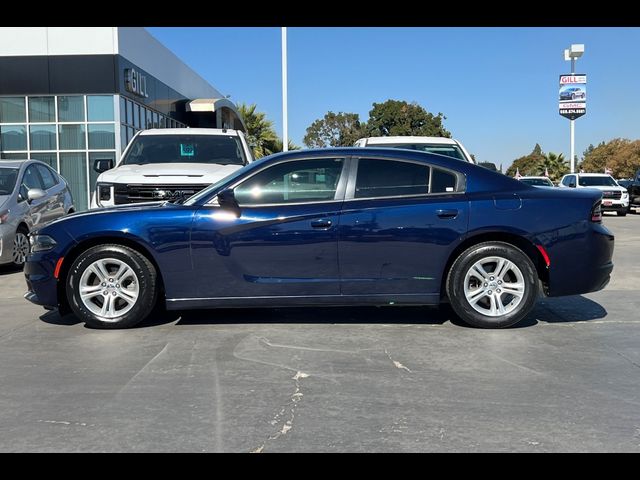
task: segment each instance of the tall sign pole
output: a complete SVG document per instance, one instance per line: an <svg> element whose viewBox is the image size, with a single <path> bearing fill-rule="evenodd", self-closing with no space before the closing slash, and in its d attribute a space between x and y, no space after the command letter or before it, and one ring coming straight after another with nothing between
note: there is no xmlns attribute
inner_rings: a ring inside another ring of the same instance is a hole
<svg viewBox="0 0 640 480"><path fill-rule="evenodd" d="M288 115L287 92L287 27L281 27L282 33L282 83L283 127L283 151L288 152Z"/></svg>
<svg viewBox="0 0 640 480"><path fill-rule="evenodd" d="M564 59L571 62L571 74L560 75L559 106L559 113L570 120L570 159L571 173L575 173L575 119L586 113L586 74L575 74L575 62L584 52L584 44L572 44L570 49L564 49Z"/></svg>

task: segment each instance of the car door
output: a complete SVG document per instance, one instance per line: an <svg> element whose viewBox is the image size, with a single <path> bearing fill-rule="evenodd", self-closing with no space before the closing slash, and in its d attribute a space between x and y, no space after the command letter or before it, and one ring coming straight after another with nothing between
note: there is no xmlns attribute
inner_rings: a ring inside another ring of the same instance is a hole
<svg viewBox="0 0 640 480"><path fill-rule="evenodd" d="M51 221L64 215L64 188L58 178L50 168L44 165L35 165L42 179L43 187L46 193L47 205L43 216L45 222Z"/></svg>
<svg viewBox="0 0 640 480"><path fill-rule="evenodd" d="M232 187L240 209L239 216L222 208L214 201L198 210L194 218L191 246L197 285L190 295L202 298L235 297L233 298L294 296L301 297L335 295L340 294L337 252L337 227L346 184L345 170L348 162L347 158L329 157L287 160L269 166L240 181Z"/></svg>
<svg viewBox="0 0 640 480"><path fill-rule="evenodd" d="M461 242L468 229L468 203L465 193L465 176L452 169L445 169L414 161L373 158L359 158L355 166L356 174L351 176L342 210L338 235L338 251L341 279L341 291L343 295L402 294L437 294L440 290L442 272L452 250Z"/></svg>
<svg viewBox="0 0 640 480"><path fill-rule="evenodd" d="M29 227L32 229L46 221L48 209L48 200L46 196L41 198L30 201L28 198L28 191L31 189L39 189L44 190L44 186L35 164L31 163L24 170L21 181L19 191L19 201L27 202L28 207Z"/></svg>

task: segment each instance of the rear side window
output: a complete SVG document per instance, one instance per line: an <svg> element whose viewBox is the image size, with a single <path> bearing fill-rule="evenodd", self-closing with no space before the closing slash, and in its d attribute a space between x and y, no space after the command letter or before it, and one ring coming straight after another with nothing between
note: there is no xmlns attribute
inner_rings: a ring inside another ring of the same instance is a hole
<svg viewBox="0 0 640 480"><path fill-rule="evenodd" d="M450 193L456 191L457 179L456 175L451 172L421 164L391 160L369 159L359 159L354 198L365 198L407 196L427 194Z"/></svg>
<svg viewBox="0 0 640 480"><path fill-rule="evenodd" d="M56 178L55 178L53 173L48 167L38 165L37 168L42 178L45 190L50 188L54 186L58 183Z"/></svg>
<svg viewBox="0 0 640 480"><path fill-rule="evenodd" d="M359 159L354 198L361 198L414 195L424 194L428 193L430 167L413 163L386 160L370 159Z"/></svg>

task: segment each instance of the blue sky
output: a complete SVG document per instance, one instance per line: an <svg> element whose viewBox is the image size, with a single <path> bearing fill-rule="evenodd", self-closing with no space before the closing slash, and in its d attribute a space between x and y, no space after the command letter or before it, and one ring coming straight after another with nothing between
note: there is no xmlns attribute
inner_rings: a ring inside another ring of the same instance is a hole
<svg viewBox="0 0 640 480"><path fill-rule="evenodd" d="M563 50L573 43L585 43L585 55L577 61L576 72L587 74L589 93L586 115L576 120L576 152L580 158L589 144L618 137L640 139L640 93L636 87L640 75L639 52L640 28L504 28L432 28L338 28L298 27L288 29L289 137L300 146L307 127L330 110L357 113L365 121L373 103L391 99L415 101L433 113L446 114L445 126L480 161L492 161L506 168L515 158L530 153L537 141L545 152L563 153L569 158L569 121L558 114L559 75L570 72L570 63L563 60ZM224 94L229 94L234 102L256 103L275 124L277 132L282 134L281 61L281 32L277 27L225 28L155 28L147 28L155 37Z"/></svg>

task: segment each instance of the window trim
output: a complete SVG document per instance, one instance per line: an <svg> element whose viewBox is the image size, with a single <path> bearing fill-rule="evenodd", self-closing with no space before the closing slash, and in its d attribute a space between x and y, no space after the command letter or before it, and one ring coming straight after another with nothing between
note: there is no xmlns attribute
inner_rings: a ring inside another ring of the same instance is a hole
<svg viewBox="0 0 640 480"><path fill-rule="evenodd" d="M336 188L336 192L333 199L329 200L315 200L300 202L289 202L261 204L238 204L242 208L258 208L263 207L286 206L317 204L326 204L344 201L349 176L352 169L352 156L340 156L328 155L320 157L302 157L290 159L286 159L266 165L247 176L225 187L221 190L234 189L239 185L250 179L254 176L269 168L275 167L282 164L296 161L342 159L343 165L339 180ZM202 205L206 207L219 207L217 200L217 193Z"/></svg>
<svg viewBox="0 0 640 480"><path fill-rule="evenodd" d="M438 197L453 195L466 194L466 176L461 172L429 163L410 159L382 157L380 156L359 156L353 157L353 161L345 196L345 201L363 201L374 200L397 199L423 198ZM357 176L360 160L382 160L417 164L417 165L429 168L429 178L428 189L431 190L432 170L434 168L451 174L456 177L456 184L454 192L444 192L416 194L387 196L383 196L356 198L355 191Z"/></svg>

